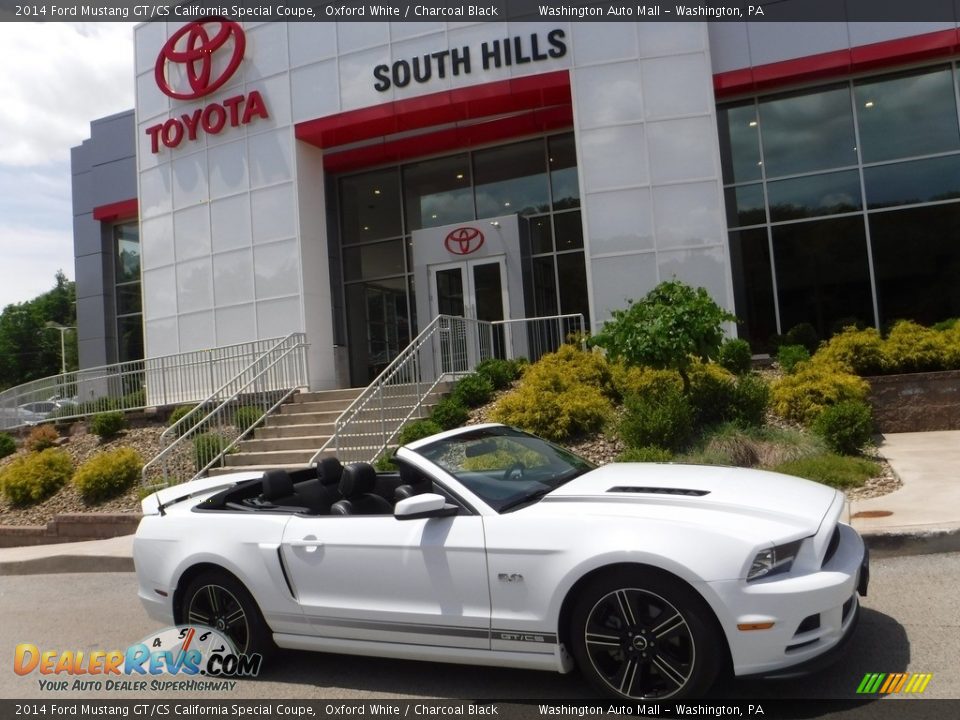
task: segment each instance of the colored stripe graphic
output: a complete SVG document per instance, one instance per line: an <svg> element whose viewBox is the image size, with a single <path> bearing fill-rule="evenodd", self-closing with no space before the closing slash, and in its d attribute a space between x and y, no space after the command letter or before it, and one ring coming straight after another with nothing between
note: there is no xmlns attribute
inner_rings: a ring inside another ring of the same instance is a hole
<svg viewBox="0 0 960 720"><path fill-rule="evenodd" d="M907 693L918 694L924 692L932 677L932 673L866 673L856 690L856 694L886 694Z"/></svg>

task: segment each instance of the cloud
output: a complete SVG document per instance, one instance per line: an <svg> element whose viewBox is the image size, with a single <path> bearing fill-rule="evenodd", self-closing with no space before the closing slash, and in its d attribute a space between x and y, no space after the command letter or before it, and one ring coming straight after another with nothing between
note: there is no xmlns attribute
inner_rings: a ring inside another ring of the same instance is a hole
<svg viewBox="0 0 960 720"><path fill-rule="evenodd" d="M0 265L0 311L9 304L27 301L54 287L56 270L62 269L69 277L73 278L72 235L70 231L44 230L3 222L0 226L0 246L4 260Z"/></svg>

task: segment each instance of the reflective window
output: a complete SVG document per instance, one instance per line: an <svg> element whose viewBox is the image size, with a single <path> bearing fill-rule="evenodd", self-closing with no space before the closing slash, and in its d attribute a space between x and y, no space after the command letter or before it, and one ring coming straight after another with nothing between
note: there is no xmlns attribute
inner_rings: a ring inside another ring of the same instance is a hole
<svg viewBox="0 0 960 720"><path fill-rule="evenodd" d="M581 216L581 212L576 212L562 213L554 215L554 224L556 240L556 250L561 251L575 249L583 247L583 230Z"/></svg>
<svg viewBox="0 0 960 720"><path fill-rule="evenodd" d="M531 249L532 254L548 253L553 251L553 242L551 221L549 215L531 217L528 224Z"/></svg>
<svg viewBox="0 0 960 720"><path fill-rule="evenodd" d="M763 162L768 178L847 166L857 164L857 158L850 89L846 84L842 86L762 99L759 104L760 126L763 150Z"/></svg>
<svg viewBox="0 0 960 720"><path fill-rule="evenodd" d="M574 136L570 134L552 137L548 139L548 149L551 187L554 210L562 210L580 206L580 194Z"/></svg>
<svg viewBox="0 0 960 720"><path fill-rule="evenodd" d="M754 101L744 104L719 108L717 113L719 129L720 145L724 182L729 183L737 183L761 179L761 164L757 112Z"/></svg>
<svg viewBox="0 0 960 720"><path fill-rule="evenodd" d="M468 155L462 154L408 165L403 168L404 198L407 232L423 228L435 227L475 219Z"/></svg>
<svg viewBox="0 0 960 720"><path fill-rule="evenodd" d="M741 337L750 338L754 352L765 352L770 350L764 341L776 332L774 295L767 228L730 232L730 256L734 287L735 313L742 323L739 332Z"/></svg>
<svg viewBox="0 0 960 720"><path fill-rule="evenodd" d="M140 253L139 228L137 224L132 223L114 226L114 235L116 243L116 282L121 283L134 281L140 282Z"/></svg>
<svg viewBox="0 0 960 720"><path fill-rule="evenodd" d="M773 244L781 324L785 330L805 321L811 323L823 338L850 324L860 323L870 326L874 325L874 319L863 216L773 226Z"/></svg>
<svg viewBox="0 0 960 720"><path fill-rule="evenodd" d="M558 314L558 304L555 268L555 256L549 254L548 256L534 257L532 261L532 280L534 307L534 316L548 316Z"/></svg>
<svg viewBox="0 0 960 720"><path fill-rule="evenodd" d="M523 215L550 211L550 207L546 168L544 143L542 138L476 152L474 156L474 175L477 217L493 217L516 213Z"/></svg>
<svg viewBox="0 0 960 720"><path fill-rule="evenodd" d="M395 168L342 178L340 182L340 203L342 242L348 244L395 237L402 234L399 186L399 174L397 168Z"/></svg>
<svg viewBox="0 0 960 720"><path fill-rule="evenodd" d="M367 279L404 274L404 240L397 240L380 243L347 247L343 248L343 264L345 281Z"/></svg>
<svg viewBox="0 0 960 720"><path fill-rule="evenodd" d="M143 329L139 229L138 223L125 223L113 226L113 234L115 245L115 305L117 344L117 362L124 362L143 359Z"/></svg>
<svg viewBox="0 0 960 720"><path fill-rule="evenodd" d="M946 318L960 317L960 203L871 214L869 221L881 325L886 327L898 319L910 319L930 325Z"/></svg>
<svg viewBox="0 0 960 720"><path fill-rule="evenodd" d="M589 322L589 308L584 257L582 252L561 253L556 256L558 277L560 289L561 314L581 313L584 315L585 322Z"/></svg>
<svg viewBox="0 0 960 720"><path fill-rule="evenodd" d="M766 222L766 216L762 184L754 184L725 189L725 202L727 210L727 222L730 227L746 226L760 224Z"/></svg>
<svg viewBox="0 0 960 720"><path fill-rule="evenodd" d="M397 354L410 343L406 281L403 277L364 283L353 283L346 286L348 309L347 317L351 341L351 369L354 382L366 384L376 377Z"/></svg>
<svg viewBox="0 0 960 720"><path fill-rule="evenodd" d="M851 212L861 209L859 172L855 170L810 176L770 182L767 189L772 222Z"/></svg>
<svg viewBox="0 0 960 720"><path fill-rule="evenodd" d="M138 314L118 318L117 324L118 330L117 344L118 350L118 362L126 362L134 360L140 360L144 358L144 348L142 316Z"/></svg>
<svg viewBox="0 0 960 720"><path fill-rule="evenodd" d="M952 73L948 66L896 76L859 81L854 84L862 158L866 163L905 157L945 152L960 149L960 138Z"/></svg>
<svg viewBox="0 0 960 720"><path fill-rule="evenodd" d="M883 165L864 168L864 179L868 208L873 209L902 205L953 199L960 197L960 155L942 157Z"/></svg>

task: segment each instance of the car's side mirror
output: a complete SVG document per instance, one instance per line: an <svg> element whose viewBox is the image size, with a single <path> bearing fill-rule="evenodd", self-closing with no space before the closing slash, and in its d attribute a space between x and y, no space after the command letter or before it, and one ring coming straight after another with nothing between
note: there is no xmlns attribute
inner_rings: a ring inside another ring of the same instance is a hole
<svg viewBox="0 0 960 720"><path fill-rule="evenodd" d="M401 500L396 503L394 510L395 519L402 520L448 517L458 514L459 510L456 506L447 504L443 496L433 493L425 493Z"/></svg>

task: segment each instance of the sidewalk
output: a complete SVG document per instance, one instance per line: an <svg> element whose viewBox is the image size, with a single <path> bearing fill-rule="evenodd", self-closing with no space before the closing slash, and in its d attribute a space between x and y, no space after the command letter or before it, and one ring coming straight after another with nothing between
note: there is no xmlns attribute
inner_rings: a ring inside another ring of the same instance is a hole
<svg viewBox="0 0 960 720"><path fill-rule="evenodd" d="M875 556L906 555L960 550L960 431L888 434L882 440L880 451L904 483L900 489L888 495L850 503L846 519L865 537ZM124 536L105 540L0 549L0 575L83 572L133 572L132 547L133 536ZM863 517L863 513L878 513L877 517Z"/></svg>

